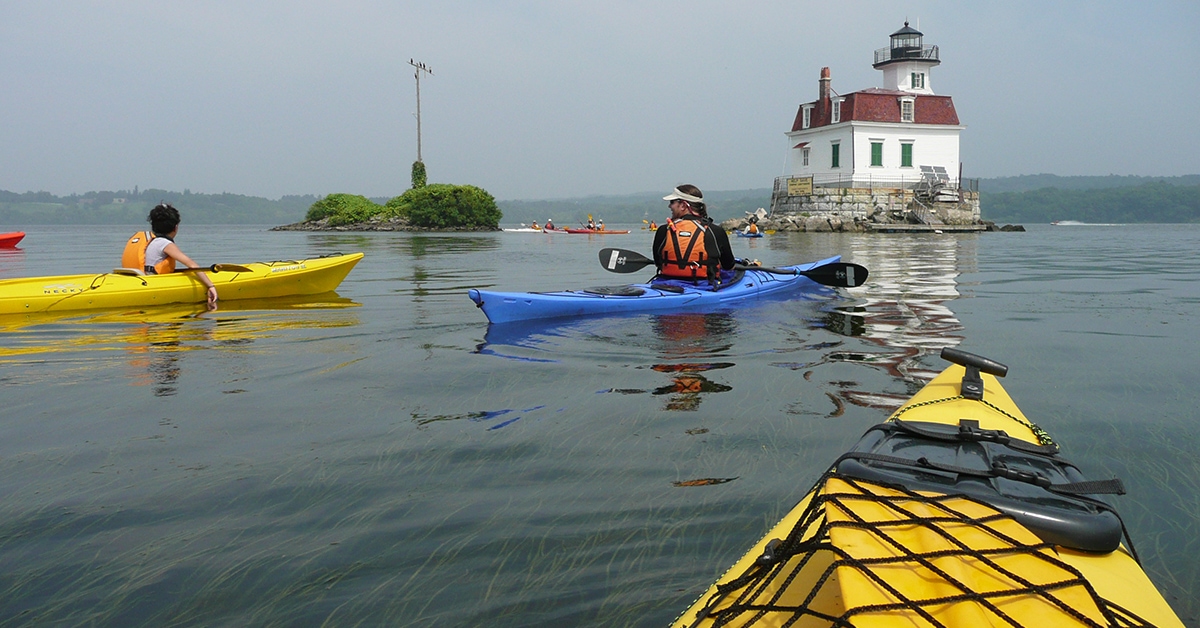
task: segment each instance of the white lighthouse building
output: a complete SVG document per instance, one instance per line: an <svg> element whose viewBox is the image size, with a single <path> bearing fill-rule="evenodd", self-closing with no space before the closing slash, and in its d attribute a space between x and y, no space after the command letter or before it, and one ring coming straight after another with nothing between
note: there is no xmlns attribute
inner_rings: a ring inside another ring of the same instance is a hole
<svg viewBox="0 0 1200 628"><path fill-rule="evenodd" d="M890 36L890 46L875 51L873 67L883 72L882 86L839 95L833 88L829 67L821 68L816 100L800 104L790 131L786 133L788 144L787 174L777 179L772 201L773 211L811 212L831 209L817 206L813 198L823 187L871 193L872 199L851 207L841 206L832 209L842 212L853 209L854 219L863 219L884 204L894 214L898 205L911 205L913 194L925 204L908 213L919 215L920 222L936 221L934 202L964 201L964 190L974 203L967 209L978 219L978 196L962 186L959 145L960 133L966 128L960 121L951 97L934 93L931 69L940 64L939 47L924 44L922 33L906 24ZM879 193L891 194L886 203L879 198Z"/></svg>

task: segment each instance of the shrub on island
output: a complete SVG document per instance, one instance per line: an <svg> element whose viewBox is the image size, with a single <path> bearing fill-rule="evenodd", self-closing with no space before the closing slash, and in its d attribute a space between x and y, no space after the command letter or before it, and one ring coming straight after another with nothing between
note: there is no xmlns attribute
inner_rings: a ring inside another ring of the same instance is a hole
<svg viewBox="0 0 1200 628"><path fill-rule="evenodd" d="M383 212L384 208L363 196L340 193L336 193L327 196L315 202L308 210L305 221L316 221L328 218L327 223L330 227L369 221L372 217Z"/></svg>
<svg viewBox="0 0 1200 628"><path fill-rule="evenodd" d="M406 218L411 225L431 229L465 228L470 229L486 228L497 229L502 215L493 196L481 188L469 185L430 184L410 189L389 201L384 208L385 215Z"/></svg>

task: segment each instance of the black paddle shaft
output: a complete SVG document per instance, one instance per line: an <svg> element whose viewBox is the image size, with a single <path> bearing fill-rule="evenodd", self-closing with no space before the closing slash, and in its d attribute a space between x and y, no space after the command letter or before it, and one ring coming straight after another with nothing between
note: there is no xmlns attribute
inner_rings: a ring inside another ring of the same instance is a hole
<svg viewBox="0 0 1200 628"><path fill-rule="evenodd" d="M816 267L805 271L764 267L744 266L734 267L743 270L755 270L779 274L802 275L820 284L837 287L856 287L862 285L868 277L868 269L860 265L842 262L836 262ZM599 253L599 261L607 271L619 273L630 273L655 263L652 259L634 251L614 248L604 248Z"/></svg>
<svg viewBox="0 0 1200 628"><path fill-rule="evenodd" d="M821 284L836 287L856 287L864 284L869 274L868 269L860 265L842 262L835 262L815 267L808 270L799 270L749 266L740 266L734 267L741 270L756 270L778 274L801 275Z"/></svg>

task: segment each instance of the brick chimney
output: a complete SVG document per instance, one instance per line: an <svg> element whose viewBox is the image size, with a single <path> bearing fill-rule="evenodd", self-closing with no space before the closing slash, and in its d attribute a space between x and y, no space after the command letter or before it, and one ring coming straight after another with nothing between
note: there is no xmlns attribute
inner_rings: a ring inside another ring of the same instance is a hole
<svg viewBox="0 0 1200 628"><path fill-rule="evenodd" d="M831 91L830 85L831 79L830 67L823 67L820 72L819 87L819 96L818 100L824 103L829 102Z"/></svg>

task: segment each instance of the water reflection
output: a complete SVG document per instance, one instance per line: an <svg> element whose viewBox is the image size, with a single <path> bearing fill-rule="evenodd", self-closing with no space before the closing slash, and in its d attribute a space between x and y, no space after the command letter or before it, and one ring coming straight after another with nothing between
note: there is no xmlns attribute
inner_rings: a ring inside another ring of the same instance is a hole
<svg viewBox="0 0 1200 628"><path fill-rule="evenodd" d="M851 292L856 302L829 308L821 318L820 325L833 333L859 338L878 347L877 351L833 351L824 356L826 361L856 363L883 370L906 385L904 393L891 395L845 388L836 394L853 404L887 410L896 408L938 373L923 364L923 356L937 353L942 347L959 345L963 339L963 326L949 306L952 301L961 297L957 278L961 273L975 271L979 236L910 235L878 236L891 238L884 248L871 239L857 240L847 257L868 267L871 273L870 282Z"/></svg>
<svg viewBox="0 0 1200 628"><path fill-rule="evenodd" d="M346 310L360 306L355 301L330 293L300 297L223 301L216 310L209 310L205 304L181 304L131 310L112 310L89 313L41 313L0 317L0 365L17 366L21 376L4 383L16 383L44 376L39 370L53 367L54 363L73 362L102 372L117 354L122 356L131 385L150 387L156 397L176 395L186 353L196 350L243 352L253 343L291 330L356 326L357 316L316 316L305 313L317 310Z"/></svg>
<svg viewBox="0 0 1200 628"><path fill-rule="evenodd" d="M132 369L131 383L135 386L151 386L155 397L173 396L177 391L177 384L182 370L180 364L181 351L186 350L185 341L196 343L211 339L207 329L185 326L183 322L161 323L152 322L133 328L125 339L127 352L130 356L129 365Z"/></svg>
<svg viewBox="0 0 1200 628"><path fill-rule="evenodd" d="M670 382L651 391L655 395L668 395L663 409L671 411L695 411L699 408L703 395L730 391L733 387L710 380L704 373L733 367L734 363L709 361L712 357L727 354L732 347L738 328L736 319L729 313L680 313L653 315L653 329L659 342L658 353L661 359L668 362L652 365L651 370L669 375Z"/></svg>
<svg viewBox="0 0 1200 628"><path fill-rule="evenodd" d="M409 256L420 258L431 256L479 252L496 250L502 247L498 236L470 234L462 236L450 235L423 235L401 236L390 242L391 247L395 250Z"/></svg>

